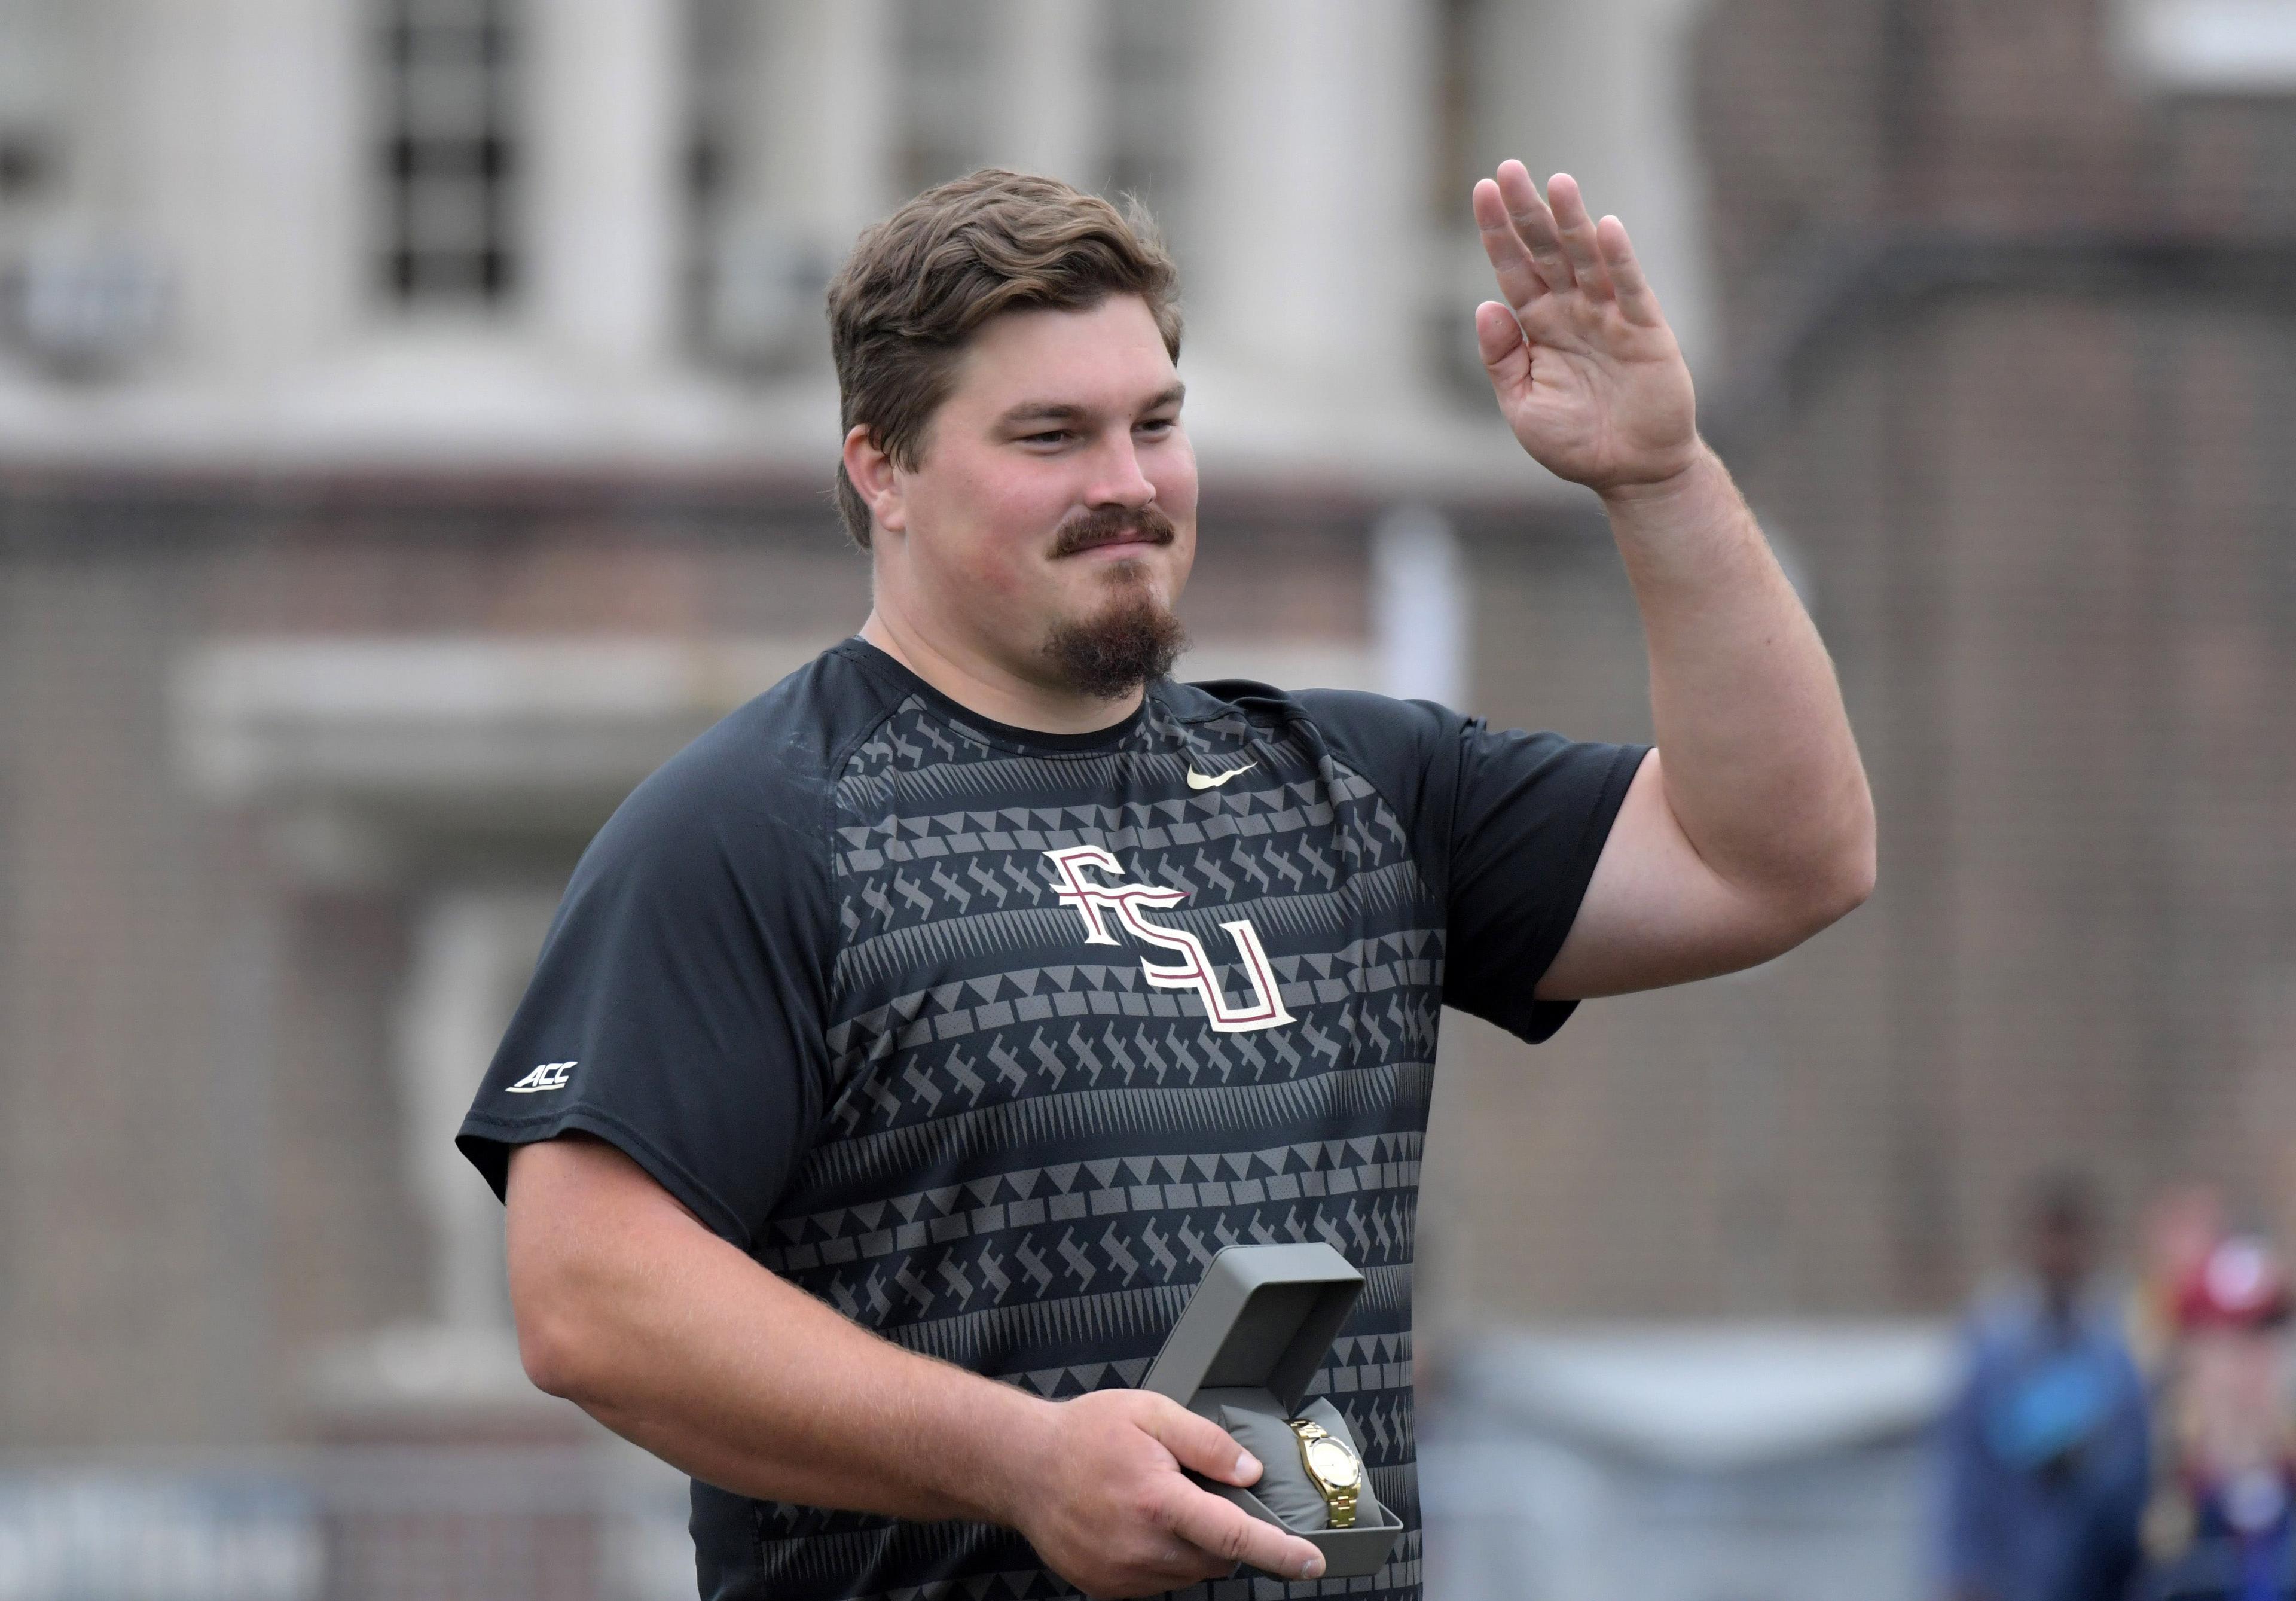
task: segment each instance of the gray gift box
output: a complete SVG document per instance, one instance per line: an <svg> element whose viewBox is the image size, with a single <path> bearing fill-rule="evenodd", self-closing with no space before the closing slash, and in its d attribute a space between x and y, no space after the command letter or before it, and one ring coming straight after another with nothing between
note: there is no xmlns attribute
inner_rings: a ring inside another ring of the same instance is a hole
<svg viewBox="0 0 2296 1601"><path fill-rule="evenodd" d="M1218 1423L1222 1406L1294 1417L1364 1283L1362 1276L1330 1244L1312 1244L1230 1246L1218 1252L1142 1383ZM1292 1529L1250 1490L1199 1479L1205 1488L1316 1544L1324 1556L1326 1578L1372 1574L1384 1564L1403 1527L1391 1508L1372 1504L1367 1483L1356 1525L1341 1529ZM1265 1460L1267 1474L1292 1471L1292 1465Z"/></svg>

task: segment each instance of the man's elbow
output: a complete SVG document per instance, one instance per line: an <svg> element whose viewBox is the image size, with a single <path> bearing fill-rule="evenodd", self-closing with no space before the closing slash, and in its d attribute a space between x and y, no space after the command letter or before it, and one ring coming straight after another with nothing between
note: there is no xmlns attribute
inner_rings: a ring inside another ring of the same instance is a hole
<svg viewBox="0 0 2296 1601"><path fill-rule="evenodd" d="M1838 908L1829 922L1837 920L1869 900L1876 886L1878 874L1878 824L1871 792L1861 775L1853 820L1839 856Z"/></svg>
<svg viewBox="0 0 2296 1601"><path fill-rule="evenodd" d="M1828 883L1826 895L1821 899L1819 928L1830 925L1867 902L1877 885L1878 857L1874 836L1869 830L1861 841L1846 853Z"/></svg>
<svg viewBox="0 0 2296 1601"><path fill-rule="evenodd" d="M1748 948L1742 955L1748 965L1781 956L1845 917L1871 898L1878 869L1871 829L1823 849L1808 850L1794 864L1795 871L1773 880L1766 889L1751 891L1746 899Z"/></svg>
<svg viewBox="0 0 2296 1601"><path fill-rule="evenodd" d="M1852 829L1814 866L1795 901L1796 944L1836 923L1869 900L1876 885L1878 865L1875 833L1869 810L1860 826Z"/></svg>
<svg viewBox="0 0 2296 1601"><path fill-rule="evenodd" d="M511 1300L521 1364L529 1380L543 1392L588 1407L603 1400L611 1377L606 1354L614 1347L615 1336L600 1314L602 1287L594 1279L595 1265L565 1259L557 1253L517 1249L514 1244L509 1260Z"/></svg>
<svg viewBox="0 0 2296 1601"><path fill-rule="evenodd" d="M584 1140L561 1139L520 1146L512 1153L506 1194L504 1244L507 1285L522 1367L530 1381L544 1392L589 1408L615 1385L618 1353L636 1348L627 1318L636 1300L632 1243L616 1221L627 1202L611 1186L620 1171L607 1147Z"/></svg>
<svg viewBox="0 0 2296 1601"><path fill-rule="evenodd" d="M515 1312L520 1358L526 1375L538 1390L561 1398L581 1402L590 1387L586 1346L579 1322L560 1311L546 1312L521 1304Z"/></svg>

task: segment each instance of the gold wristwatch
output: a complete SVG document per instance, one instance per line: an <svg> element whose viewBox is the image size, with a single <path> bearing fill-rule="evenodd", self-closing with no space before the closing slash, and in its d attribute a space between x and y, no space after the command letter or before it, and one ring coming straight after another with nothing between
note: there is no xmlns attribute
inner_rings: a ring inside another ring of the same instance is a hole
<svg viewBox="0 0 2296 1601"><path fill-rule="evenodd" d="M1303 1463L1308 1475L1327 1504L1331 1528L1352 1527L1364 1473L1362 1462L1349 1443L1311 1421L1294 1418L1287 1422L1300 1440Z"/></svg>

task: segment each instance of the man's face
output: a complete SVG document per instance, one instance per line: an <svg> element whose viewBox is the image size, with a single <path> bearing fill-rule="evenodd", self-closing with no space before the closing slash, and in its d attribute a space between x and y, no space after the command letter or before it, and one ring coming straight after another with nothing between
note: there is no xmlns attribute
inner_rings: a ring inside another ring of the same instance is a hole
<svg viewBox="0 0 2296 1601"><path fill-rule="evenodd" d="M1028 681L1111 697L1168 664L1179 631L1171 615L1193 562L1197 485L1194 455L1179 423L1181 383L1148 308L1139 298L1120 295L1083 312L1035 309L1004 314L983 325L959 358L951 393L931 418L916 469L895 469L896 500L882 519L904 546L898 561L880 564L879 582L904 585L903 608L944 637L961 640Z"/></svg>

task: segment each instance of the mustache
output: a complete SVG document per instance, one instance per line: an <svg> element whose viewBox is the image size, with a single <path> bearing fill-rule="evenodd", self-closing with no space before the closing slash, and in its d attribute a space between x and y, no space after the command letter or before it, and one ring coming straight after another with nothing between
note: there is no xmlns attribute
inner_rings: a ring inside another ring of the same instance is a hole
<svg viewBox="0 0 2296 1601"><path fill-rule="evenodd" d="M1139 507L1105 506L1092 509L1064 525L1056 537L1051 554L1056 558L1070 555L1103 544L1135 540L1168 546L1177 537L1177 530L1168 518L1153 505Z"/></svg>

